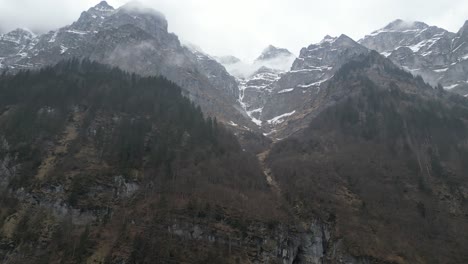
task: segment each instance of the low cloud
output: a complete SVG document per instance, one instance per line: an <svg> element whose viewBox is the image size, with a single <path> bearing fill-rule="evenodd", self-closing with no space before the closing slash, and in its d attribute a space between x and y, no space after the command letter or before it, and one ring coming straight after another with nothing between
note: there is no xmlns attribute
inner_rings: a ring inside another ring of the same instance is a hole
<svg viewBox="0 0 468 264"><path fill-rule="evenodd" d="M224 64L227 71L232 75L239 78L247 78L251 76L261 68L266 67L271 69L280 71L282 72L290 70L291 67L296 58L293 54L290 56L282 56L276 57L272 59L259 61L257 60L252 63L246 63L242 61L235 63L228 64Z"/></svg>
<svg viewBox="0 0 468 264"><path fill-rule="evenodd" d="M234 55L246 61L256 58L265 46L273 43L298 54L301 48L320 41L326 35L336 35L345 34L357 40L399 18L410 21L420 21L456 32L468 18L468 1L464 0L415 0L411 1L397 0L362 0L357 5L355 1L341 0L317 1L303 0L156 0L141 0L139 1L163 13L169 22L169 30L183 38L202 47L208 53L215 56ZM18 27L28 28L35 32L45 32L69 24L78 19L80 13L101 2L99 0L0 0L0 31L4 33ZM127 0L108 0L109 4L117 8L128 2Z"/></svg>

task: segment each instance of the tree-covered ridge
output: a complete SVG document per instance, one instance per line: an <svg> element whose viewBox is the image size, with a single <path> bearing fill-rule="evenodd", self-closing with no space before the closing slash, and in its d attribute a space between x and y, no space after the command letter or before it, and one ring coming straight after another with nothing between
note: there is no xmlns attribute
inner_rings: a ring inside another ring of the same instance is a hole
<svg viewBox="0 0 468 264"><path fill-rule="evenodd" d="M146 154L151 156L146 165L157 166L162 164L169 170L177 155L182 155L185 151L205 147L214 155L221 155L227 152L242 152L235 138L226 131L212 118L205 119L200 109L182 95L179 87L162 77L142 77L90 61L71 60L60 63L53 67L47 67L36 72L24 71L12 76L3 76L0 80L0 103L6 114L2 115L1 132L12 147L19 145L31 148L26 151L31 153L37 144L48 140L54 141L65 128L66 124L72 121L74 115L81 115L82 129L77 140L90 141L106 162L118 164L121 168L132 169L143 166L143 158ZM110 120L102 119L109 116Z"/></svg>
<svg viewBox="0 0 468 264"><path fill-rule="evenodd" d="M427 85L420 78L416 78L390 64L384 59L371 54L352 61L339 70L327 88L330 98L337 100L314 118L309 127L296 136L277 143L271 152L269 163L288 200L300 215L309 216L317 215L335 226L335 236L343 238L350 252L356 256L368 256L392 263L464 263L468 258L464 245L468 243L467 230L468 164L468 100Z"/></svg>
<svg viewBox="0 0 468 264"><path fill-rule="evenodd" d="M193 250L180 255L173 253L187 243L172 237L165 227L174 219L189 217L210 224L223 222L235 229L244 228L249 221L275 221L279 215L255 156L243 151L236 138L214 119L204 117L200 109L182 94L178 86L162 77L142 77L91 61L74 59L35 71L22 71L15 75L3 74L0 79L0 158L3 167L0 173L3 193L0 211L1 240L20 252L20 256L0 250L0 257L16 261L79 263L93 257L93 253L104 243L99 233L114 234L113 247L107 248L105 257L110 260L134 258L137 264L159 257L179 261L193 257ZM213 246L190 244L186 247L204 247L208 251L195 256L204 260ZM159 245L160 241L145 236L145 231L165 238L169 242ZM160 248L156 251L132 252L142 247L156 247ZM128 254L120 256L122 246Z"/></svg>

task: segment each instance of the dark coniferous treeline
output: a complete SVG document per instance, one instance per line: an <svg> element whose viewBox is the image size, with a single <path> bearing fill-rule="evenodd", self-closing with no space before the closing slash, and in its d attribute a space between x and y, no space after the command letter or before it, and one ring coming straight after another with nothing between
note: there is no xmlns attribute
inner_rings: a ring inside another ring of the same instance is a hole
<svg viewBox="0 0 468 264"><path fill-rule="evenodd" d="M0 78L0 160L9 166L10 176L1 175L7 182L1 187L10 191L0 198L0 225L7 225L7 216L16 215L12 237L2 237L21 253L21 257L9 259L39 263L81 263L90 257L100 242L96 235L103 231L120 237L115 244L127 247L140 264L157 257L183 261L193 258L192 251L182 254L173 254L187 245L168 234L166 226L172 218L194 217L212 224L222 221L237 229L245 225L248 220L259 219L264 220L274 218L276 209L270 197L264 177L254 155L243 151L235 136L228 131L214 118L204 117L200 109L181 94L181 88L162 77L142 77L91 61L74 59L35 71L22 71L15 75L3 74ZM70 223L72 216L58 217L54 209L41 204L52 203L95 216L96 220L87 227ZM134 240L142 247L153 247L158 244L158 251L132 252ZM30 202L31 193L38 205L29 209L29 213L23 216L21 209ZM161 246L159 239L145 237L146 232L169 239ZM48 238L40 246L41 250L35 251L46 227ZM135 226L131 227L130 222L139 227L147 226L141 235L136 235ZM119 255L119 250L107 252L110 261ZM206 259L208 253L201 253L195 258ZM201 247L195 243L188 243L193 248ZM18 197L14 193L18 192L28 194Z"/></svg>

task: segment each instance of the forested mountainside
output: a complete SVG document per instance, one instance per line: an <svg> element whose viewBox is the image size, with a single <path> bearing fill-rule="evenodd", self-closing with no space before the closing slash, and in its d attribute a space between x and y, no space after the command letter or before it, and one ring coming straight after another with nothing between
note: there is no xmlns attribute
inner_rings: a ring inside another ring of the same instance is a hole
<svg viewBox="0 0 468 264"><path fill-rule="evenodd" d="M1 195L0 218L0 258L4 263L152 263L156 259L166 263L182 262L221 263L246 257L237 249L229 247L231 255L224 254L227 246L209 242L208 238L199 242L184 240L178 225L201 223L204 229L219 230L218 236L235 239L237 233L250 236L249 223L271 223L287 222L268 189L262 172L254 156L243 151L236 138L215 120L204 118L199 108L182 95L179 86L161 77L142 77L86 60L70 60L36 71L22 71L15 75L1 75L0 80L0 162ZM197 236L203 237L202 227L197 227ZM211 239L219 239L214 230Z"/></svg>
<svg viewBox="0 0 468 264"><path fill-rule="evenodd" d="M390 263L466 263L468 259L466 248L468 244L468 140L468 99L426 85L421 79L399 69L377 53L373 52L368 55L361 55L343 66L327 85L327 95L324 100L333 102L312 120L309 126L296 135L275 144L267 161L286 199L297 214L305 218L315 215L334 224L333 236L342 238L353 256L367 256Z"/></svg>
<svg viewBox="0 0 468 264"><path fill-rule="evenodd" d="M428 86L423 80L401 70L389 60L375 52L356 56L340 68L318 96L320 105L304 119L310 121L309 126L290 137L273 144L270 150L255 156L261 149L243 149L235 136L214 119L204 117L200 109L181 94L181 88L162 77L143 77L87 60L70 60L35 71L22 71L15 75L0 76L0 188L0 258L6 263L154 263L244 263L465 263L468 258L465 249L468 242L467 172L468 156L467 131L468 99ZM269 142L252 134L250 141Z"/></svg>
<svg viewBox="0 0 468 264"><path fill-rule="evenodd" d="M419 22L396 20L356 42L348 36L326 37L320 42L303 48L297 56L286 49L269 45L253 63L245 63L234 57L212 57L193 44L182 44L178 36L168 31L168 22L162 13L133 2L115 9L104 1L84 12L70 25L38 35L21 28L0 36L0 263L60 263L71 264L180 263L383 264L468 263L468 46L468 22L456 33Z"/></svg>

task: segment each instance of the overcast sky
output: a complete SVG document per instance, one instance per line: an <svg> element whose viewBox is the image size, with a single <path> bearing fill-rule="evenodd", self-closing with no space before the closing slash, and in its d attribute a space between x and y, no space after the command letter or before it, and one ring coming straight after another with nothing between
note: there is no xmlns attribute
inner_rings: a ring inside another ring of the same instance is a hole
<svg viewBox="0 0 468 264"><path fill-rule="evenodd" d="M356 1L344 0L188 0L139 0L142 2L164 13L169 21L169 29L183 39L199 46L211 55L234 55L246 60L252 60L269 44L290 49L294 53L298 54L301 48L320 41L327 34L335 36L345 33L356 40L398 18L413 21L421 21L455 32L468 20L468 0L362 0ZM5 32L18 27L25 27L37 32L48 31L71 23L77 19L81 12L100 2L99 0L0 0L0 32ZM108 0L109 4L117 8L129 1L123 0Z"/></svg>

